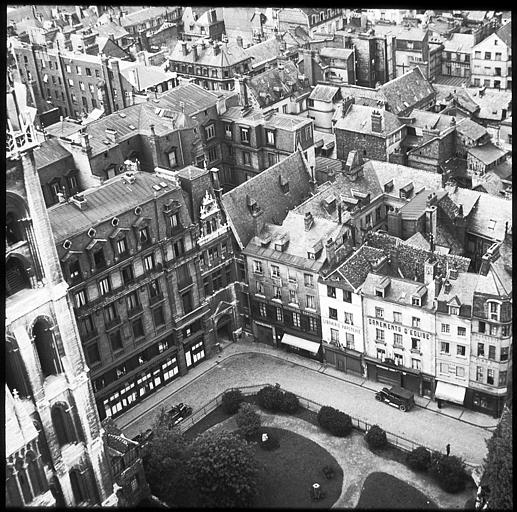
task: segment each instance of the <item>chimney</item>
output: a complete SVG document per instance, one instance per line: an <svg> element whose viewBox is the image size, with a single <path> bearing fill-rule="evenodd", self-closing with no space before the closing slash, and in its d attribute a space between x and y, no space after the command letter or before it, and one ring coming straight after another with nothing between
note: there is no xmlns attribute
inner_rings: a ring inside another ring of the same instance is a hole
<svg viewBox="0 0 517 512"><path fill-rule="evenodd" d="M371 126L372 132L381 133L382 131L382 116L379 111L375 110L374 110L371 115Z"/></svg>
<svg viewBox="0 0 517 512"><path fill-rule="evenodd" d="M239 47L243 48L243 41L242 36L238 35L236 38L236 42Z"/></svg>
<svg viewBox="0 0 517 512"><path fill-rule="evenodd" d="M182 55L186 56L188 53L188 49L186 40L181 42L182 50Z"/></svg>
<svg viewBox="0 0 517 512"><path fill-rule="evenodd" d="M220 200L222 199L222 188L220 184L219 177L219 169L215 167L214 167L210 169L210 170L212 177L213 188L217 198Z"/></svg>
<svg viewBox="0 0 517 512"><path fill-rule="evenodd" d="M338 211L338 221L341 226L342 222L342 207L341 202L339 199L337 207Z"/></svg>
<svg viewBox="0 0 517 512"><path fill-rule="evenodd" d="M326 255L328 260L331 265L335 263L336 261L336 245L335 241L331 238L329 238L326 243Z"/></svg>
<svg viewBox="0 0 517 512"><path fill-rule="evenodd" d="M311 213L310 212L306 212L305 214L304 221L304 225L305 231L309 231L311 228L314 222L314 219Z"/></svg>
<svg viewBox="0 0 517 512"><path fill-rule="evenodd" d="M235 79L235 85L239 93L240 101L243 107L247 107L249 106L249 102L247 86L247 78L245 77L240 77L242 78Z"/></svg>
<svg viewBox="0 0 517 512"><path fill-rule="evenodd" d="M115 37L113 33L109 33L108 35L108 39L109 39L114 42L115 42Z"/></svg>
<svg viewBox="0 0 517 512"><path fill-rule="evenodd" d="M388 257L386 256L382 256L372 264L372 272L379 274L386 274L388 269L387 270L388 262Z"/></svg>
<svg viewBox="0 0 517 512"><path fill-rule="evenodd" d="M355 103L355 99L350 96L346 96L342 101L342 117L345 117L346 114L352 105L353 104Z"/></svg>
<svg viewBox="0 0 517 512"><path fill-rule="evenodd" d="M220 46L218 42L216 41L215 40L213 48L214 50L214 55L218 55L220 52Z"/></svg>
<svg viewBox="0 0 517 512"><path fill-rule="evenodd" d="M496 242L487 250L487 254L489 254L491 258L491 262L495 262L500 256L500 251L501 243Z"/></svg>
<svg viewBox="0 0 517 512"><path fill-rule="evenodd" d="M444 293L448 295L451 290L452 286L450 282L446 279L444 283Z"/></svg>
<svg viewBox="0 0 517 512"><path fill-rule="evenodd" d="M463 212L463 208L462 204L459 204L458 206L458 210L457 217L463 217L464 213Z"/></svg>
<svg viewBox="0 0 517 512"><path fill-rule="evenodd" d="M313 55L315 53L311 50L303 50L304 75L307 77L308 81L311 86L315 85L314 81L313 60Z"/></svg>
<svg viewBox="0 0 517 512"><path fill-rule="evenodd" d="M118 134L116 130L111 129L107 128L105 131L107 139L113 142L118 143Z"/></svg>
<svg viewBox="0 0 517 512"><path fill-rule="evenodd" d="M83 149L83 150L87 152L91 150L91 148L89 140L89 135L87 132L83 131L80 132L81 138L81 145Z"/></svg>
<svg viewBox="0 0 517 512"><path fill-rule="evenodd" d="M433 283L437 273L437 260L433 257L429 257L424 263L424 283L427 285Z"/></svg>
<svg viewBox="0 0 517 512"><path fill-rule="evenodd" d="M433 298L436 298L439 294L441 290L442 284L442 277L439 275L435 277L434 282L434 294Z"/></svg>
<svg viewBox="0 0 517 512"><path fill-rule="evenodd" d="M196 61L198 60L198 52L197 45L195 44L191 47L193 54L193 60Z"/></svg>
<svg viewBox="0 0 517 512"><path fill-rule="evenodd" d="M436 239L437 221L437 207L433 204L429 204L429 198L425 211L425 227L427 235L432 235L433 241Z"/></svg>
<svg viewBox="0 0 517 512"><path fill-rule="evenodd" d="M458 277L458 270L454 267L449 270L449 280L456 280Z"/></svg>

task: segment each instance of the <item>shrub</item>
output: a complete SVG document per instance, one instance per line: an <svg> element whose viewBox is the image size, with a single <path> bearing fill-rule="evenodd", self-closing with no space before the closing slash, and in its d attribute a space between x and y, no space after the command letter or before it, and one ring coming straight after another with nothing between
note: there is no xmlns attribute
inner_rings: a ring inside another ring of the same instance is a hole
<svg viewBox="0 0 517 512"><path fill-rule="evenodd" d="M282 406L284 397L284 393L283 392L278 384L274 386L268 385L261 389L257 394L257 400L259 405L264 409L273 412L277 412L282 410Z"/></svg>
<svg viewBox="0 0 517 512"><path fill-rule="evenodd" d="M262 437L262 433L266 433L268 437L266 441L262 441L262 439L260 440L260 444L261 448L267 451L271 451L279 447L279 442L276 436L271 434L270 432L262 432L261 435Z"/></svg>
<svg viewBox="0 0 517 512"><path fill-rule="evenodd" d="M424 447L421 446L416 448L411 452L407 454L406 460L409 467L415 471L423 472L428 470L431 462L431 455L429 451Z"/></svg>
<svg viewBox="0 0 517 512"><path fill-rule="evenodd" d="M239 432L247 441L257 438L260 432L261 421L260 417L250 403L242 402L236 415L236 423L239 428Z"/></svg>
<svg viewBox="0 0 517 512"><path fill-rule="evenodd" d="M224 412L231 415L235 414L239 409L240 404L244 401L244 397L239 389L234 390L230 390L224 393L222 397L222 407Z"/></svg>
<svg viewBox="0 0 517 512"><path fill-rule="evenodd" d="M468 477L463 460L456 456L448 456L436 451L432 453L429 471L443 490L450 493L455 493L463 491Z"/></svg>
<svg viewBox="0 0 517 512"><path fill-rule="evenodd" d="M352 429L352 424L350 416L340 411L329 406L322 406L318 414L318 423L323 429L328 431L333 435L339 437L345 437L351 433Z"/></svg>
<svg viewBox="0 0 517 512"><path fill-rule="evenodd" d="M365 435L365 438L368 444L371 449L381 449L387 446L387 441L386 432L382 428L377 425L372 425Z"/></svg>
<svg viewBox="0 0 517 512"><path fill-rule="evenodd" d="M298 397L293 393L286 391L283 396L281 407L281 411L289 414L293 414L298 411L300 407L300 403Z"/></svg>

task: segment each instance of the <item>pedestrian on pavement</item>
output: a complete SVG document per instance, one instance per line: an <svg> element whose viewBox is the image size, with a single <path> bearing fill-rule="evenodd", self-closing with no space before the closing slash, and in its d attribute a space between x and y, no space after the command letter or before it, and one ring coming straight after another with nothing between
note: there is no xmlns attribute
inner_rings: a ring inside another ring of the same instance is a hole
<svg viewBox="0 0 517 512"><path fill-rule="evenodd" d="M447 444L446 447L446 456L449 456L450 454L450 444Z"/></svg>

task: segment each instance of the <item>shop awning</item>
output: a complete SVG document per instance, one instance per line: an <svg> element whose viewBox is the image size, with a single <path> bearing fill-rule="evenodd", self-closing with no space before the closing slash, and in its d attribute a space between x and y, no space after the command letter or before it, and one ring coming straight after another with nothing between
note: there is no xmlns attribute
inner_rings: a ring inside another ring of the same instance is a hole
<svg viewBox="0 0 517 512"><path fill-rule="evenodd" d="M444 400L463 405L465 397L466 389L465 387L460 386L449 383L438 381L436 386L435 393L435 398Z"/></svg>
<svg viewBox="0 0 517 512"><path fill-rule="evenodd" d="M319 351L320 345L319 343L300 338L286 333L282 338L281 343L300 348L301 349L306 350L314 354L315 354Z"/></svg>

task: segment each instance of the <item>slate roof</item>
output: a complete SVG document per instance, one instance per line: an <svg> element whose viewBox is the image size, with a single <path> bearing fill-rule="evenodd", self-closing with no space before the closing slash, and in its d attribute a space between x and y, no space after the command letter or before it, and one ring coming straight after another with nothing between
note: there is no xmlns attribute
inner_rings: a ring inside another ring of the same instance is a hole
<svg viewBox="0 0 517 512"><path fill-rule="evenodd" d="M479 140L483 137L488 133L485 127L468 118L464 118L457 123L456 130L461 134L466 136L475 141Z"/></svg>
<svg viewBox="0 0 517 512"><path fill-rule="evenodd" d="M304 84L300 77L297 67L292 61L285 61L282 69L274 68L267 70L249 79L248 84L249 92L254 95L260 107L267 107L289 96L306 93L310 92L310 87Z"/></svg>
<svg viewBox="0 0 517 512"><path fill-rule="evenodd" d="M87 200L87 208L81 211L73 203L65 203L54 205L47 210L55 239L58 244L68 238L85 231L110 219L154 199L155 193L158 198L168 194L181 203L185 207L180 210L180 219L183 225L190 225L190 218L180 188L169 181L147 172L135 173L136 181L130 185L124 183L124 175L120 175L108 180L102 186L86 190L81 193ZM151 187L159 184L164 181L168 186L157 191ZM176 191L173 195L170 191Z"/></svg>
<svg viewBox="0 0 517 512"><path fill-rule="evenodd" d="M430 250L430 243L421 233L417 231L416 233L406 240L406 243L415 247L428 251Z"/></svg>
<svg viewBox="0 0 517 512"><path fill-rule="evenodd" d="M378 90L371 88L359 86L351 85L344 85L340 87L342 99L349 96L354 98L356 104L370 106L374 107L378 106L378 102L385 99L380 95Z"/></svg>
<svg viewBox="0 0 517 512"><path fill-rule="evenodd" d="M456 297L460 305L472 305L474 292L476 289L478 283L477 274L466 272L459 272L457 278L448 280L451 286L450 291L446 293L442 282L441 290L437 297L437 301L443 301L447 303L451 302Z"/></svg>
<svg viewBox="0 0 517 512"><path fill-rule="evenodd" d="M217 43L219 46L219 54L214 54L214 45L207 44L204 49L201 45L196 43L198 56L197 60L194 59L194 53L192 50L193 43L187 44L188 54L183 56L182 41L178 41L169 55L169 60L174 61L188 63L203 66L228 67L244 62L250 61L250 56L236 43L231 42L225 43Z"/></svg>
<svg viewBox="0 0 517 512"><path fill-rule="evenodd" d="M353 49L337 48L328 47L324 47L320 49L319 56L325 58L344 60L347 60L353 53Z"/></svg>
<svg viewBox="0 0 517 512"><path fill-rule="evenodd" d="M146 8L128 14L122 17L120 21L122 27L130 26L146 22L153 18L157 17L163 14L167 11L167 7L161 6L156 6L152 7Z"/></svg>
<svg viewBox="0 0 517 512"><path fill-rule="evenodd" d="M205 110L216 105L218 100L221 96L219 93L206 90L194 83L187 83L178 86L161 94L158 98L157 106L174 110L181 111L182 105L183 102L184 113L188 115L192 115Z"/></svg>
<svg viewBox="0 0 517 512"><path fill-rule="evenodd" d="M57 137L68 137L73 134L78 132L83 128L80 124L72 122L65 120L56 123L45 128L46 133L50 136Z"/></svg>
<svg viewBox="0 0 517 512"><path fill-rule="evenodd" d="M478 274L477 279L477 284L475 293L479 293L502 297L510 297L513 289L513 284L511 279L507 279L503 280L499 271L494 264L491 264L488 272L486 276Z"/></svg>
<svg viewBox="0 0 517 512"><path fill-rule="evenodd" d="M325 242L330 238L337 239L341 228L337 223L326 219L314 217L311 230L305 231L304 216L294 211L289 211L281 226L270 224L266 226L262 234L270 233L272 240L267 248L261 247L260 237L255 236L246 247L244 252L255 255L259 254L263 257L295 265L314 272L318 272L326 260ZM276 251L274 247L274 240L281 238L286 232L289 236L289 242L284 251ZM322 248L321 253L317 259L309 259L307 255L319 242Z"/></svg>
<svg viewBox="0 0 517 512"><path fill-rule="evenodd" d="M444 40L444 51L452 52L465 53L470 54L474 45L474 34L453 33L451 39Z"/></svg>
<svg viewBox="0 0 517 512"><path fill-rule="evenodd" d="M287 212L305 199L310 193L310 177L301 153L298 151L223 195L222 201L225 212L237 240L243 249L255 235L254 228L254 219L248 206L247 199L249 197L256 201L259 208L263 211L262 215L265 223L281 223L286 216ZM280 186L280 177L289 182L289 194L284 194Z"/></svg>
<svg viewBox="0 0 517 512"><path fill-rule="evenodd" d="M251 67L254 68L265 62L272 60L282 55L281 47L281 43L275 36L260 43L253 45L243 50L245 53L252 58Z"/></svg>
<svg viewBox="0 0 517 512"><path fill-rule="evenodd" d="M434 98L436 94L432 86L424 76L421 70L417 67L401 76L394 79L382 85L379 90L393 113L398 115L415 106L418 102Z"/></svg>
<svg viewBox="0 0 517 512"><path fill-rule="evenodd" d="M285 129L292 130L304 125L308 125L312 123L311 118L294 115L279 113L275 112L270 118L266 117L264 124L265 128L266 127Z"/></svg>
<svg viewBox="0 0 517 512"><path fill-rule="evenodd" d="M51 138L42 142L39 147L34 149L34 153L36 168L39 169L52 165L72 155L68 150L61 145L58 139Z"/></svg>
<svg viewBox="0 0 517 512"><path fill-rule="evenodd" d="M511 26L512 22L510 20L509 22L502 26L496 33L498 37L504 41L507 46L511 48L512 40L512 33Z"/></svg>
<svg viewBox="0 0 517 512"><path fill-rule="evenodd" d="M432 193L436 193L438 200L446 194L446 192L442 190L435 190L423 189L417 192L407 203L402 206L399 210L404 220L416 220L420 218L425 212L427 201L428 196Z"/></svg>
<svg viewBox="0 0 517 512"><path fill-rule="evenodd" d="M109 37L112 33L115 40L121 39L129 34L124 28L117 23L113 21L105 24L100 24L95 26L94 30L98 32L99 36L104 37Z"/></svg>
<svg viewBox="0 0 517 512"><path fill-rule="evenodd" d="M377 24L373 26L376 36L395 35L397 40L422 41L424 40L427 31L420 28L412 27L407 27L400 25L389 25Z"/></svg>
<svg viewBox="0 0 517 512"><path fill-rule="evenodd" d="M317 101L328 102L332 102L336 95L339 91L339 87L317 84L314 88L310 94L309 99Z"/></svg>
<svg viewBox="0 0 517 512"><path fill-rule="evenodd" d="M132 86L136 88L137 91L143 91L174 78L176 78L176 73L174 73L163 71L159 66L152 66L134 62L128 62L120 61L120 72Z"/></svg>
<svg viewBox="0 0 517 512"><path fill-rule="evenodd" d="M409 125L415 127L431 129L442 131L450 128L453 117L448 115L417 109L413 109L408 117L414 121Z"/></svg>
<svg viewBox="0 0 517 512"><path fill-rule="evenodd" d="M337 130L339 129L351 132L360 133L382 137L386 137L391 133L404 125L396 115L391 112L377 108L353 104L348 110L344 117L338 118L333 129ZM382 118L381 132L376 132L372 131L372 125L371 116L374 111L379 112Z"/></svg>
<svg viewBox="0 0 517 512"><path fill-rule="evenodd" d="M407 279L403 279L394 277L390 277L390 285L385 290L385 299L395 303L412 306L412 295L418 295L422 296L422 292L426 290L426 286L422 283ZM365 280L361 290L364 295L376 296L376 289L385 278L384 275L369 273ZM422 308L429 309L433 308L432 300L428 299L422 299Z"/></svg>
<svg viewBox="0 0 517 512"><path fill-rule="evenodd" d="M472 190L483 192L496 196L501 197L501 193L503 193L506 187L501 178L492 172L488 171L483 177L482 180L472 187Z"/></svg>
<svg viewBox="0 0 517 512"><path fill-rule="evenodd" d="M457 87L434 83L433 87L437 94L436 99L437 102L442 102L452 100L460 107L472 114L479 110L480 107L473 97L471 93L476 91L470 91L466 88L462 87Z"/></svg>
<svg viewBox="0 0 517 512"><path fill-rule="evenodd" d="M491 89L483 89L483 92L480 94L481 89L477 88L467 88L467 90L474 101L479 107L478 118L486 120L495 121L499 122L503 120L503 110L511 111L512 97L512 92L510 91Z"/></svg>
<svg viewBox="0 0 517 512"><path fill-rule="evenodd" d="M507 154L507 151L503 150L495 145L491 142L488 143L481 146L475 146L468 149L468 153L485 164L489 165L493 163Z"/></svg>

